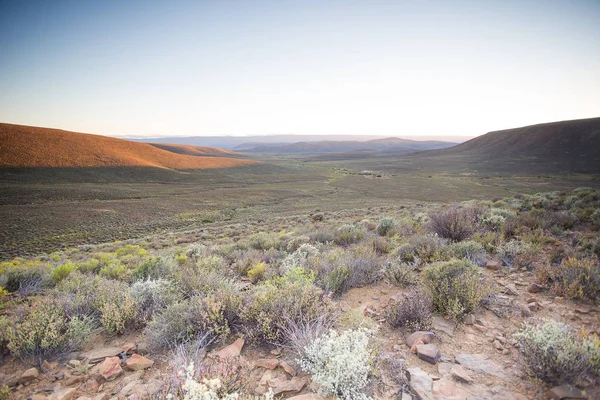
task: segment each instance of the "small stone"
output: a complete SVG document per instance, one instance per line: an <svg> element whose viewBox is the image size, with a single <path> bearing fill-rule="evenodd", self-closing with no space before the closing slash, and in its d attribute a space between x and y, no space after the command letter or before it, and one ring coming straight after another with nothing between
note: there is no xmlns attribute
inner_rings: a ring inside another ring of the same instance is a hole
<svg viewBox="0 0 600 400"><path fill-rule="evenodd" d="M487 328L485 326L478 324L474 324L473 327L475 328L479 331L483 333L487 331Z"/></svg>
<svg viewBox="0 0 600 400"><path fill-rule="evenodd" d="M85 379L85 377L80 375L76 376L72 376L65 380L64 385L67 386L72 386L80 383L84 381Z"/></svg>
<svg viewBox="0 0 600 400"><path fill-rule="evenodd" d="M117 357L108 357L100 364L99 371L100 375L108 381L112 380L119 376L123 373L120 363L120 359Z"/></svg>
<svg viewBox="0 0 600 400"><path fill-rule="evenodd" d="M105 358L110 357L114 357L118 355L124 351L120 347L112 346L91 350L90 352L84 353L80 356L83 359L88 359L91 364L96 364L102 362Z"/></svg>
<svg viewBox="0 0 600 400"><path fill-rule="evenodd" d="M27 384L39 378L39 373L38 369L34 367L34 368L27 369L20 377L17 382L17 384Z"/></svg>
<svg viewBox="0 0 600 400"><path fill-rule="evenodd" d="M281 348L276 348L272 350L271 349L270 354L277 356L281 355L282 351Z"/></svg>
<svg viewBox="0 0 600 400"><path fill-rule="evenodd" d="M436 364L439 359L441 354L439 349L433 344L425 344L417 346L417 354L420 359L427 362L432 364Z"/></svg>
<svg viewBox="0 0 600 400"><path fill-rule="evenodd" d="M505 293L511 295L518 295L518 292L514 284L508 284L504 286L505 288Z"/></svg>
<svg viewBox="0 0 600 400"><path fill-rule="evenodd" d="M526 306L522 306L521 309L521 315L526 318L530 317L533 315L531 310L530 308Z"/></svg>
<svg viewBox="0 0 600 400"><path fill-rule="evenodd" d="M89 379L81 386L82 390L87 391L94 392L94 393L98 392L99 386L98 382L94 379Z"/></svg>
<svg viewBox="0 0 600 400"><path fill-rule="evenodd" d="M416 331L407 337L405 340L406 345L411 348L415 345L416 342L419 341L423 342L423 344L428 344L432 342L435 336L436 335L432 332L426 331Z"/></svg>
<svg viewBox="0 0 600 400"><path fill-rule="evenodd" d="M147 343L143 342L141 342L136 345L136 353L142 355L146 355L150 352L149 351Z"/></svg>
<svg viewBox="0 0 600 400"><path fill-rule="evenodd" d="M127 368L133 371L143 370L152 367L155 362L145 357L138 354L133 354L125 363Z"/></svg>
<svg viewBox="0 0 600 400"><path fill-rule="evenodd" d="M70 400L75 398L76 393L76 389L74 388L62 388L64 389L59 389L54 391L47 399L50 400Z"/></svg>
<svg viewBox="0 0 600 400"><path fill-rule="evenodd" d="M31 400L47 400L47 397L44 395L40 393L36 393L31 396Z"/></svg>
<svg viewBox="0 0 600 400"><path fill-rule="evenodd" d="M450 372L453 378L461 382L464 382L469 384L473 383L473 380L464 367L458 364L454 364L452 367Z"/></svg>
<svg viewBox="0 0 600 400"><path fill-rule="evenodd" d="M260 359L255 362L255 366L271 370L276 369L279 364L279 360L278 360L274 358L269 358L271 359Z"/></svg>
<svg viewBox="0 0 600 400"><path fill-rule="evenodd" d="M532 303L528 303L528 305L527 305L530 310L533 311L537 310L537 303L535 302L530 302Z"/></svg>
<svg viewBox="0 0 600 400"><path fill-rule="evenodd" d="M544 287L536 283L532 283L528 286L527 291L527 292L532 293L539 293L543 291L544 289Z"/></svg>
<svg viewBox="0 0 600 400"><path fill-rule="evenodd" d="M503 347L499 340L494 340L493 344L497 351L498 350L500 351L503 350Z"/></svg>
<svg viewBox="0 0 600 400"><path fill-rule="evenodd" d="M474 325L476 320L474 315L472 314L468 314L464 319L465 326L466 325Z"/></svg>
<svg viewBox="0 0 600 400"><path fill-rule="evenodd" d="M546 393L546 398L553 400L586 400L587 398L580 390L572 386L568 385L558 386L551 389Z"/></svg>
<svg viewBox="0 0 600 400"><path fill-rule="evenodd" d="M501 265L499 261L493 260L488 260L485 266L488 269L495 271L497 271L501 269Z"/></svg>
<svg viewBox="0 0 600 400"><path fill-rule="evenodd" d="M125 354L130 355L137 352L137 346L133 343L129 342L131 343L127 343L121 346L122 349Z"/></svg>
<svg viewBox="0 0 600 400"><path fill-rule="evenodd" d="M235 342L217 352L216 356L222 359L227 359L234 358L240 355L242 349L244 345L245 341L243 338L238 338Z"/></svg>
<svg viewBox="0 0 600 400"><path fill-rule="evenodd" d="M280 360L279 363L279 365L283 368L286 373L293 377L297 375L297 371L286 362L282 360Z"/></svg>

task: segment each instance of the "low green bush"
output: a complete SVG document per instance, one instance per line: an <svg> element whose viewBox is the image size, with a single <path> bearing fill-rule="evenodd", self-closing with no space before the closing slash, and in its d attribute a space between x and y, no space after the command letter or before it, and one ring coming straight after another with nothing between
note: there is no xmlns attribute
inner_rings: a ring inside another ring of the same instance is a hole
<svg viewBox="0 0 600 400"><path fill-rule="evenodd" d="M335 231L334 236L334 242L339 245L343 246L347 246L358 242L363 239L364 233L360 229L353 225L349 224L345 224L340 227Z"/></svg>
<svg viewBox="0 0 600 400"><path fill-rule="evenodd" d="M490 285L483 281L480 275L479 268L472 263L466 260L454 260L433 265L424 270L424 283L429 290L432 298L434 311L457 318L463 315L474 311L491 292Z"/></svg>
<svg viewBox="0 0 600 400"><path fill-rule="evenodd" d="M377 227L377 233L381 236L385 236L392 232L395 225L394 221L392 218L388 217L382 217Z"/></svg>
<svg viewBox="0 0 600 400"><path fill-rule="evenodd" d="M75 317L69 318L60 304L53 300L47 299L41 299L33 304L26 315L18 321L6 334L8 341L8 347L12 354L36 365L40 365L44 360L79 349L84 345L93 332L95 327L91 318L85 317Z"/></svg>
<svg viewBox="0 0 600 400"><path fill-rule="evenodd" d="M531 375L546 382L553 384L573 384L584 381L586 377L600 374L600 340L595 336L584 333L577 334L568 326L553 320L546 320L541 322L525 324L514 336L518 343L525 362L527 372Z"/></svg>
<svg viewBox="0 0 600 400"><path fill-rule="evenodd" d="M598 260L593 258L583 259L579 259L572 256L562 260L559 265L544 264L535 271L538 281L544 285L550 285L553 292L560 296L577 299L586 299L595 300L600 299L600 264Z"/></svg>

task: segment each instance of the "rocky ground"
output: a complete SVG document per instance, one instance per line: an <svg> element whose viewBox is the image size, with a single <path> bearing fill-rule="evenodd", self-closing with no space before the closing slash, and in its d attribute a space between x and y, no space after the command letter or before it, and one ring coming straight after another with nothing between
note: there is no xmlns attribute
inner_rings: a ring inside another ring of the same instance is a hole
<svg viewBox="0 0 600 400"><path fill-rule="evenodd" d="M376 375L373 381L375 399L491 399L495 400L552 398L557 399L600 399L600 389L590 382L585 394L575 388L565 386L552 388L529 379L522 368L516 342L511 336L527 318L553 318L590 331L600 331L600 315L596 307L553 296L534 282L532 272L525 270L503 271L495 260L489 260L484 273L494 280L500 292L493 303L466 317L462 325L438 316L433 319L433 331L408 333L389 328L381 316L386 306L402 295L402 290L392 285L384 284L352 289L338 301L337 306L343 311L357 308L380 325L376 339L378 350L405 362L402 376L391 376L388 370ZM86 352L70 354L57 361L43 363L41 368L29 368L14 358L0 366L0 382L14 389L11 398L39 400L137 399L160 398L173 379L164 355L147 353L143 343L138 343L135 336L104 339ZM228 346L218 347L204 355L217 364L241 364L249 374L248 380L257 394L264 394L269 388L277 395L298 400L318 399L317 389L309 376L301 371L285 349L273 347L255 348L244 346L244 340L240 337Z"/></svg>

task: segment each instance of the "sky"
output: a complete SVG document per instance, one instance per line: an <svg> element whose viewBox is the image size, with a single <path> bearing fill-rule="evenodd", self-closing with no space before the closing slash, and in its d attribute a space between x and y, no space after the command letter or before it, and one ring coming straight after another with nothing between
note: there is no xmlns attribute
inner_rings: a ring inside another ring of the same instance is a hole
<svg viewBox="0 0 600 400"><path fill-rule="evenodd" d="M423 135L477 135L494 130L547 122L600 116L600 0L406 1L312 1L308 0L246 1L59 0L55 1L0 0L0 121L116 136L179 136L297 134L365 134L413 137Z"/></svg>

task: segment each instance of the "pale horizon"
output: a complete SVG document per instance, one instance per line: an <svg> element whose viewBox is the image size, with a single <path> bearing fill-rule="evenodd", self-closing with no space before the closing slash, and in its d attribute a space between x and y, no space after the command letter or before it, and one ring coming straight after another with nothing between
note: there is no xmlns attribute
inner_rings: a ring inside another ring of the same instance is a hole
<svg viewBox="0 0 600 400"><path fill-rule="evenodd" d="M420 2L171 2L26 2L0 4L0 122L38 126L117 137L144 138L176 136L369 135L413 138L474 137L493 131L556 121L598 117L600 107L600 3L592 1Z"/></svg>

